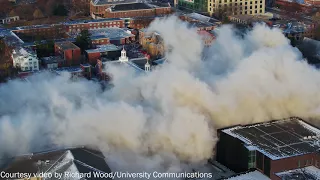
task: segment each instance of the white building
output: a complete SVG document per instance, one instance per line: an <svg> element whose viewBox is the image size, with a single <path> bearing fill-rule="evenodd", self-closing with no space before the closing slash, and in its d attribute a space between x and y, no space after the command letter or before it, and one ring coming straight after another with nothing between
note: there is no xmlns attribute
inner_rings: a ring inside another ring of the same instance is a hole
<svg viewBox="0 0 320 180"><path fill-rule="evenodd" d="M0 17L0 24L6 24L12 22L14 22L19 20L19 16L14 16L10 17Z"/></svg>
<svg viewBox="0 0 320 180"><path fill-rule="evenodd" d="M21 68L21 71L38 71L39 69L39 59L38 59L36 54L34 51L24 48L20 48L13 50L12 56L13 62L13 66Z"/></svg>

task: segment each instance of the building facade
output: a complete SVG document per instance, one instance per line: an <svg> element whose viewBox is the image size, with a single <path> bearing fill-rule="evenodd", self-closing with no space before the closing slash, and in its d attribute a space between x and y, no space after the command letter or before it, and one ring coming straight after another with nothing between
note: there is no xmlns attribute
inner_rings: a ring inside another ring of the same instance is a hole
<svg viewBox="0 0 320 180"><path fill-rule="evenodd" d="M79 65L80 63L81 54L81 50L79 47L72 43L67 41L68 42L63 42L55 43L55 55L57 56L61 56L65 61L67 66L74 65Z"/></svg>
<svg viewBox="0 0 320 180"><path fill-rule="evenodd" d="M200 12L206 12L210 14L211 15L218 15L216 16L225 15L243 15L241 14L255 15L264 14L265 12L265 0L179 0L178 4L181 7L192 10Z"/></svg>
<svg viewBox="0 0 320 180"><path fill-rule="evenodd" d="M219 141L217 145L217 152L216 157L217 161L221 163L236 172L244 172L250 169L255 168L273 180L281 179L276 174L280 172L307 167L310 166L320 167L320 155L318 151L320 144L316 143L320 140L320 130L310 125L298 118L291 118L282 120L245 126L237 126L220 130L218 131ZM237 148L237 152L233 150Z"/></svg>
<svg viewBox="0 0 320 180"><path fill-rule="evenodd" d="M103 18L126 18L139 17L158 16L163 15L167 15L172 13L172 10L168 3L164 5L166 6L158 6L149 4L141 3L134 3L130 4L122 4L113 6L106 9Z"/></svg>
<svg viewBox="0 0 320 180"><path fill-rule="evenodd" d="M12 56L13 62L13 66L21 69L21 71L38 71L39 69L39 60L35 52L29 49L23 48L18 48L14 50L13 49Z"/></svg>
<svg viewBox="0 0 320 180"><path fill-rule="evenodd" d="M247 0L249 1L243 0L208 0L208 7L207 11L212 15L212 14L219 15L258 15L265 14L265 0Z"/></svg>

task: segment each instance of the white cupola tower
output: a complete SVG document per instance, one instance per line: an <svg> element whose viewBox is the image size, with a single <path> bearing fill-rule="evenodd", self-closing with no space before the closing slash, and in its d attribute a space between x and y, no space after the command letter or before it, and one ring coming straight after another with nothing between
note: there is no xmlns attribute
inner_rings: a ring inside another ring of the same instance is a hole
<svg viewBox="0 0 320 180"><path fill-rule="evenodd" d="M123 50L121 52L121 57L119 57L119 61L122 62L128 62L128 57L126 56L126 52L123 46Z"/></svg>
<svg viewBox="0 0 320 180"><path fill-rule="evenodd" d="M149 63L149 59L147 56L146 60L147 58L147 61L145 65L145 71L147 72L151 71L151 67Z"/></svg>

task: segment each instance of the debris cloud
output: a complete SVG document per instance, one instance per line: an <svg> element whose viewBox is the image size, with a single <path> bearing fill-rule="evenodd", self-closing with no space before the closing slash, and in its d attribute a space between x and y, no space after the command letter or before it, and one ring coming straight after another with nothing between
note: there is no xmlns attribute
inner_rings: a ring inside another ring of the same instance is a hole
<svg viewBox="0 0 320 180"><path fill-rule="evenodd" d="M242 36L238 36L233 26L222 26L217 32L217 39L210 48L204 48L196 30L188 28L187 24L173 16L168 18L155 20L148 29L151 32L155 31L163 37L167 50L166 55L168 62L145 75L139 75L124 67L108 67L108 71L112 74L114 87L110 90L102 92L97 84L84 80L71 82L69 75L54 76L49 73L43 73L32 76L28 82L15 80L0 86L0 155L4 157L41 150L50 146L60 147L86 145L98 147L106 154L109 164L113 170L178 172L202 163L214 155L214 148L217 141L216 129L232 125L253 123L294 116L306 118L315 118L319 117L320 94L318 90L320 86L320 72L307 64L302 58L301 53L291 46L280 30L272 29L260 24Z"/></svg>

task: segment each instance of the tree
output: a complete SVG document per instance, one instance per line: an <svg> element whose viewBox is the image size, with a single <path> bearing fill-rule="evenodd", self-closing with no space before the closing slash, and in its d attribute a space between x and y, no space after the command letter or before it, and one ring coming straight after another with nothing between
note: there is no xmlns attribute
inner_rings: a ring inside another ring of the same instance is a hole
<svg viewBox="0 0 320 180"><path fill-rule="evenodd" d="M76 42L75 44L79 47L81 48L82 53L86 50L90 48L92 46L92 42L90 37L91 35L88 30L83 30L76 38Z"/></svg>
<svg viewBox="0 0 320 180"><path fill-rule="evenodd" d="M39 58L43 57L52 56L54 53L54 41L50 41L52 40L48 41L44 44L39 43L41 42L36 42L37 55Z"/></svg>
<svg viewBox="0 0 320 180"><path fill-rule="evenodd" d="M36 9L33 14L34 19L37 19L44 18L44 16L41 10L40 9Z"/></svg>
<svg viewBox="0 0 320 180"><path fill-rule="evenodd" d="M63 4L59 4L54 8L53 13L54 15L59 16L67 16L68 15L68 11L64 5Z"/></svg>

